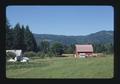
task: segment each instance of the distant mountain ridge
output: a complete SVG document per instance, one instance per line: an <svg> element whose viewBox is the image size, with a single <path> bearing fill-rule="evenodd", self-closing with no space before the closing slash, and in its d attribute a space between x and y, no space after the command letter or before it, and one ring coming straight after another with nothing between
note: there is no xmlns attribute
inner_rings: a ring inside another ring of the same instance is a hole
<svg viewBox="0 0 120 84"><path fill-rule="evenodd" d="M50 43L59 42L60 42L66 45L75 44L79 44L94 43L105 43L103 44L108 43L113 43L113 31L108 31L102 30L104 31L95 32L97 33L92 33L88 35L84 35L74 36L69 36L61 35L47 34L34 34L34 36L37 42L38 45L39 43L40 42L44 40L46 40L50 42Z"/></svg>

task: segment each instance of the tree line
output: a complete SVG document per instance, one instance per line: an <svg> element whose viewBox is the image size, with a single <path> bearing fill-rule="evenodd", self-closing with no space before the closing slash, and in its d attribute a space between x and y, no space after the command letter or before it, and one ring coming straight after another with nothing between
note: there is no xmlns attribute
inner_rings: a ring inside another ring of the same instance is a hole
<svg viewBox="0 0 120 84"><path fill-rule="evenodd" d="M28 24L27 26L21 25L18 23L13 27L12 28L8 20L6 22L6 50L17 49L19 49L23 51L23 52L27 52L31 51L36 52L40 52L46 54L53 54L57 56L57 55L61 55L63 52L63 48L62 44L57 42L55 43L51 46L50 45L48 41L43 41L39 43L41 45L37 45L36 41L34 37L34 36L30 30Z"/></svg>
<svg viewBox="0 0 120 84"><path fill-rule="evenodd" d="M13 49L20 49L24 52L32 51L35 52L40 52L45 54L49 54L49 55L53 54L57 56L64 54L62 53L70 54L75 53L75 44L67 45L64 44L63 46L63 44L59 42L55 42L51 44L48 41L44 40L40 42L37 45L36 40L33 35L31 31L30 30L28 24L27 26L21 25L18 23L12 28L8 20L6 22L6 50ZM94 52L99 53L113 53L113 45L112 43L106 44L104 44L90 43L93 44Z"/></svg>
<svg viewBox="0 0 120 84"><path fill-rule="evenodd" d="M109 53L107 54L111 53L114 53L114 48L113 43L100 44L99 42L99 44L95 43L93 44L94 52L99 53Z"/></svg>
<svg viewBox="0 0 120 84"><path fill-rule="evenodd" d="M6 23L6 48L7 50L12 49L21 49L25 52L26 51L32 51L36 52L37 50L37 46L36 41L31 31L30 30L28 25L25 27L23 24L22 26L18 23L14 26L16 27L11 28L11 26L9 22L7 20Z"/></svg>

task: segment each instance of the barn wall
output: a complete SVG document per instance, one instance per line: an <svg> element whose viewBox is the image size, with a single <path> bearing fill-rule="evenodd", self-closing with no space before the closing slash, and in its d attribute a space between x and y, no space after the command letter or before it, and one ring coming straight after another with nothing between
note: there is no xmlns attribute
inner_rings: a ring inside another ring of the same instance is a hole
<svg viewBox="0 0 120 84"><path fill-rule="evenodd" d="M80 54L81 53L85 53L85 55L89 55L88 56L93 54L93 52L80 52L76 52L76 55L79 56Z"/></svg>

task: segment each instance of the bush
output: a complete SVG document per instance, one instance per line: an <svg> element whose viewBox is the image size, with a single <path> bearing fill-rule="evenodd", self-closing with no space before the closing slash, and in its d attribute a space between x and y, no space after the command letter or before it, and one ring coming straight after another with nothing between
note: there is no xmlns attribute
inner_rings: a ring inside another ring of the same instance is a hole
<svg viewBox="0 0 120 84"><path fill-rule="evenodd" d="M36 55L36 56L41 58L50 57L55 57L55 54L52 52L48 52L46 53L42 52L38 52Z"/></svg>
<svg viewBox="0 0 120 84"><path fill-rule="evenodd" d="M56 55L52 52L48 52L47 55L49 57L55 57Z"/></svg>
<svg viewBox="0 0 120 84"><path fill-rule="evenodd" d="M25 51L24 56L29 57L38 57L44 59L42 58L49 57L54 57L58 55L56 55L52 52L50 51L46 53L42 52L37 52L37 53L30 51L31 52L26 52Z"/></svg>
<svg viewBox="0 0 120 84"><path fill-rule="evenodd" d="M13 60L16 56L16 54L12 52L7 52L6 54L7 56L5 57L9 58L13 58Z"/></svg>
<svg viewBox="0 0 120 84"><path fill-rule="evenodd" d="M39 52L35 55L41 58L44 58L45 57L45 53L41 52Z"/></svg>
<svg viewBox="0 0 120 84"><path fill-rule="evenodd" d="M36 53L32 51L28 51L30 52L26 52L25 51L24 56L29 57L35 57L36 55Z"/></svg>

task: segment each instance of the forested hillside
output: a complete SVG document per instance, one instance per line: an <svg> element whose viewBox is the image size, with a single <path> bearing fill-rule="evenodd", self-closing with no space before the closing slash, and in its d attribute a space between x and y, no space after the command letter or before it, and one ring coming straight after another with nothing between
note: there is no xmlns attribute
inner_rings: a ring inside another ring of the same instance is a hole
<svg viewBox="0 0 120 84"><path fill-rule="evenodd" d="M8 21L7 20L6 27L6 48L7 50L12 49L20 49L24 51L25 52L31 51L36 52L48 53L51 52L56 53L60 55L63 53L74 53L75 49L75 44L92 44L94 48L94 52L98 52L99 53L103 52L108 53L113 53L113 31L101 31L87 35L83 36L71 36L59 35L43 34L33 34L30 30L29 26L27 25L28 26L21 25L18 23L13 27L12 28Z"/></svg>
<svg viewBox="0 0 120 84"><path fill-rule="evenodd" d="M45 40L50 42L51 43L56 42L60 42L66 45L74 44L77 43L81 44L90 43L103 43L104 44L109 43L113 43L113 31L101 31L87 35L83 36L69 36L59 35L45 34L34 34L34 36L38 44L41 40L42 41Z"/></svg>

